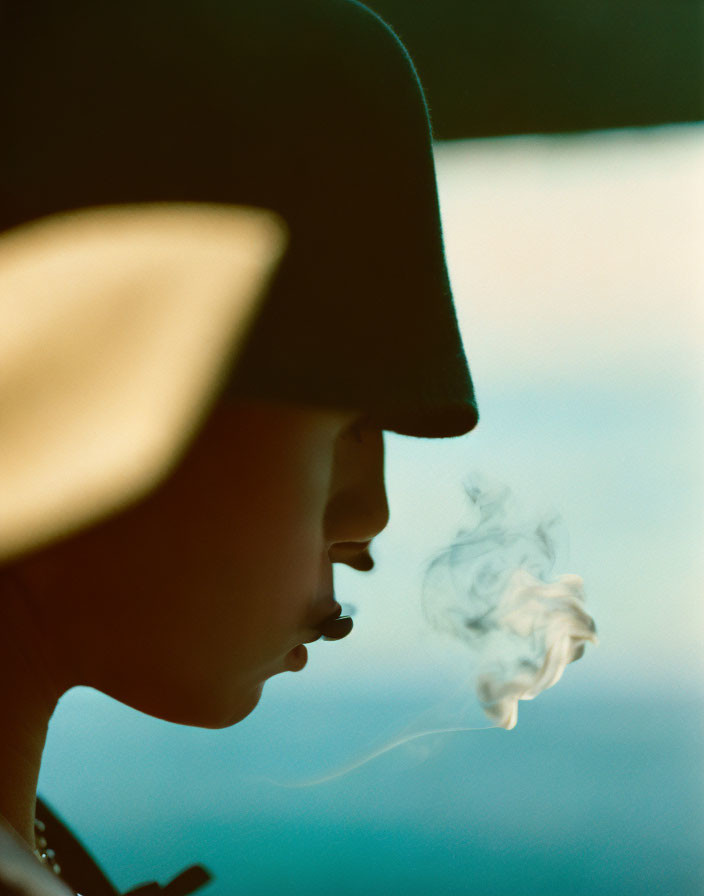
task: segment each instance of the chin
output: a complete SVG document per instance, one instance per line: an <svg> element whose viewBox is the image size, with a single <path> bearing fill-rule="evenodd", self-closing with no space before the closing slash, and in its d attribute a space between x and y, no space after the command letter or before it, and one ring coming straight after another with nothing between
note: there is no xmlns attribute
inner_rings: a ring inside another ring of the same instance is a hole
<svg viewBox="0 0 704 896"><path fill-rule="evenodd" d="M201 718L185 723L193 726L211 729L222 729L230 727L240 722L252 713L258 704L262 694L264 683L262 682L245 693L238 694L235 700L224 701L220 706L201 706L197 715Z"/></svg>
<svg viewBox="0 0 704 896"><path fill-rule="evenodd" d="M256 707L262 695L264 681L235 693L222 694L210 690L205 697L202 692L189 694L186 698L183 694L180 699L174 699L174 692L170 690L168 699L165 694L149 699L125 699L124 695L109 694L124 703L148 715L176 724L215 730L231 727L246 718Z"/></svg>

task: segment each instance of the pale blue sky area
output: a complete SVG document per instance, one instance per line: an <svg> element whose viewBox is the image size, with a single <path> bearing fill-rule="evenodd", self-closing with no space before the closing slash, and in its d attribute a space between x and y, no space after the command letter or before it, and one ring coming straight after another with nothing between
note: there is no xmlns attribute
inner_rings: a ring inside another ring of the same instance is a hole
<svg viewBox="0 0 704 896"><path fill-rule="evenodd" d="M392 605L395 576L413 588L408 568L422 563L430 545L446 544L455 531L464 474L477 471L509 486L530 518L550 509L563 516L570 549L555 573L574 572L584 577L588 604L603 640L597 651L588 650L573 678L616 687L614 675L684 678L704 685L700 646L704 633L703 571L704 511L704 404L704 264L704 128L692 126L557 138L515 138L442 144L436 153L448 255L461 326L479 400L481 420L477 430L460 439L430 441L387 435L391 524L378 540L379 572L373 595L360 597L360 625L370 604L381 618ZM342 570L337 580L354 592L359 575Z"/></svg>

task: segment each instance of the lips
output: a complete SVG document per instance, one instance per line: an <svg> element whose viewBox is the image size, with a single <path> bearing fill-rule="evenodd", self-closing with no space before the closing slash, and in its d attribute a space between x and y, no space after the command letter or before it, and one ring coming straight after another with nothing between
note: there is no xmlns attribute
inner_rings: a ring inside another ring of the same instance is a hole
<svg viewBox="0 0 704 896"><path fill-rule="evenodd" d="M353 622L351 617L347 616L338 616L340 617L328 620L319 627L323 640L339 640L349 635L353 627Z"/></svg>
<svg viewBox="0 0 704 896"><path fill-rule="evenodd" d="M353 622L350 616L341 616L342 609L339 603L335 602L333 610L317 622L312 626L317 633L315 640L321 637L325 640L339 640L349 635L353 627Z"/></svg>

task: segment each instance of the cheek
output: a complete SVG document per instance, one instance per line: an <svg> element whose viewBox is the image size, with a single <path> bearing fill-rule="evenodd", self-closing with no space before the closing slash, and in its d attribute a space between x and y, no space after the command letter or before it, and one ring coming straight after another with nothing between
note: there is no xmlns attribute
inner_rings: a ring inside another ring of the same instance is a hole
<svg viewBox="0 0 704 896"><path fill-rule="evenodd" d="M242 491L235 536L229 559L230 580L236 597L238 615L243 622L250 620L273 631L293 624L300 625L306 610L313 606L320 589L321 565L324 558L324 544L322 526L325 503L325 492L301 475L299 466L291 475L272 476Z"/></svg>
<svg viewBox="0 0 704 896"><path fill-rule="evenodd" d="M149 500L91 532L67 562L72 570L81 569L87 599L74 618L83 622L75 646L85 656L87 683L149 714L203 727L221 727L249 714L258 701L264 679L283 670L283 656L300 641L302 629L333 581L325 547L323 522L331 474L332 442L315 434L265 438L258 432L249 445L240 431L235 444L224 431L188 459L181 472Z"/></svg>
<svg viewBox="0 0 704 896"><path fill-rule="evenodd" d="M221 468L230 471L204 490L205 475L193 476L188 481L199 481L201 487L192 497L192 510L174 557L171 578L178 597L170 607L169 641L187 642L190 651L205 673L210 668L214 677L257 675L298 643L304 626L331 582L331 567L324 548L323 523L331 472L331 442L301 437L277 437L260 438L250 445L240 438L237 448L238 465L222 463Z"/></svg>
<svg viewBox="0 0 704 896"><path fill-rule="evenodd" d="M183 570L183 581L197 582L181 591L165 633L165 645L182 644L183 667L171 670L182 679L178 690L192 691L191 705L203 714L195 724L219 728L218 715L222 711L229 725L251 712L259 698L263 681L284 669L284 656L304 638L303 629L327 589L326 574L332 579L322 532L327 486L315 471L312 479L302 476L299 463L290 467L274 466L279 475L246 478L238 483L237 501L232 503L231 527L218 525L199 530L202 555L181 558L190 571Z"/></svg>

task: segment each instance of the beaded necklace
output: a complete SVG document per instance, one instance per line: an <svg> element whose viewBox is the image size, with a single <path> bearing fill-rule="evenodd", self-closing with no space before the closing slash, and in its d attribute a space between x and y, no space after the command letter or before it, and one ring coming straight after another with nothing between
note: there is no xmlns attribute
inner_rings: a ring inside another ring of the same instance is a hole
<svg viewBox="0 0 704 896"><path fill-rule="evenodd" d="M53 849L48 847L47 840L45 836L46 828L45 824L39 819L35 818L34 822L35 834L35 839L37 846L34 853L42 864L48 867L59 877L61 873L61 868L56 859L56 855Z"/></svg>

